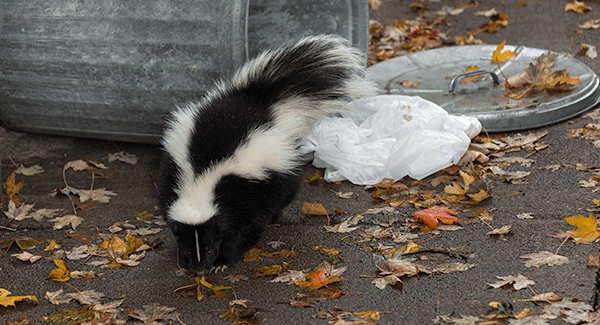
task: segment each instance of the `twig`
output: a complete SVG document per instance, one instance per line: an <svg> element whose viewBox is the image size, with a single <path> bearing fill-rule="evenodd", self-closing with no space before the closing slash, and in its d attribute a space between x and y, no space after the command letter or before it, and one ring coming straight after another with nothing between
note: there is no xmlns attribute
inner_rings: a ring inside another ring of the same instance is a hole
<svg viewBox="0 0 600 325"><path fill-rule="evenodd" d="M14 228L15 229L7 227L3 226L0 226L0 229L3 229L11 231L15 231L18 229Z"/></svg>
<svg viewBox="0 0 600 325"><path fill-rule="evenodd" d="M13 157L8 156L8 157L10 160L15 166L19 171L21 173L23 173L22 168L21 170L20 166L18 166L12 158Z"/></svg>

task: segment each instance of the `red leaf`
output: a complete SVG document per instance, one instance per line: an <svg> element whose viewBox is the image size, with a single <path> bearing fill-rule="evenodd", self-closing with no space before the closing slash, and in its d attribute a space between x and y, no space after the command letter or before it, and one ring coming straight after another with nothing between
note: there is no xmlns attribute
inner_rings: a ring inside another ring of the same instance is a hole
<svg viewBox="0 0 600 325"><path fill-rule="evenodd" d="M415 221L420 218L428 227L435 229L438 223L438 220L445 224L452 224L456 221L462 224L460 220L450 215L450 214L455 212L451 209L445 209L440 208L436 209L427 209L419 211L414 212Z"/></svg>

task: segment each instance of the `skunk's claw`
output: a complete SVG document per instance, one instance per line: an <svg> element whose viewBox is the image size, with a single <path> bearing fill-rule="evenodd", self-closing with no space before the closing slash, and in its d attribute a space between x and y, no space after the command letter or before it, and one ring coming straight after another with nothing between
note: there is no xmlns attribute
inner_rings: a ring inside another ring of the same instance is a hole
<svg viewBox="0 0 600 325"><path fill-rule="evenodd" d="M210 269L209 273L212 273L214 271L215 274L222 272L223 272L227 269L227 265L221 265L219 266L214 266Z"/></svg>

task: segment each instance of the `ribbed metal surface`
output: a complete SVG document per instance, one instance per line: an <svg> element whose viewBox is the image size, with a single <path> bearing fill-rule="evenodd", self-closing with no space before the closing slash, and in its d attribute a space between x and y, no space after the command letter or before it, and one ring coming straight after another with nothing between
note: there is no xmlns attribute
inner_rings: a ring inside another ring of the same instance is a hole
<svg viewBox="0 0 600 325"><path fill-rule="evenodd" d="M69 1L59 0L4 0L4 21L0 41L0 118L7 127L17 130L72 135L141 142L156 142L161 131L163 115L177 103L200 97L213 83L215 79L229 74L247 58L246 35L247 0L200 1L152 0L130 0L126 1L106 0Z"/></svg>
<svg viewBox="0 0 600 325"><path fill-rule="evenodd" d="M251 0L249 7L248 40L250 56L254 56L267 48L273 48L291 40L296 40L306 35L325 34L335 34L340 35L351 41L353 45L366 53L368 46L368 0L280 0L276 1L270 0Z"/></svg>

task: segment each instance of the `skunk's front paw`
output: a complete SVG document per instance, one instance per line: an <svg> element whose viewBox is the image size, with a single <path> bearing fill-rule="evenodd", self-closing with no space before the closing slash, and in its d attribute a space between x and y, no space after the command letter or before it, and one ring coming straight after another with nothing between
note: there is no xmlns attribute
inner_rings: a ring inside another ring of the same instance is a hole
<svg viewBox="0 0 600 325"><path fill-rule="evenodd" d="M223 272L227 269L227 265L221 265L219 266L213 266L208 273L213 273L213 270L215 274L222 272Z"/></svg>

